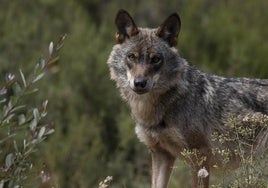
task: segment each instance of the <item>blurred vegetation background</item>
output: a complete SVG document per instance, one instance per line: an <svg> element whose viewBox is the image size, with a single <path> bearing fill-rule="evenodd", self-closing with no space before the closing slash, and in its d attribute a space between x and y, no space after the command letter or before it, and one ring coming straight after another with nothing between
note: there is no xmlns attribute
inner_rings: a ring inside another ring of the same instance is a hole
<svg viewBox="0 0 268 188"><path fill-rule="evenodd" d="M128 10L132 15L138 26L149 27L157 27L170 13L177 12L181 15L182 25L178 47L182 56L203 70L209 72L226 76L238 76L268 78L268 10L268 1L262 0L253 1L249 0L172 0L163 2L162 0L132 0L128 1L122 0L105 1L99 0L31 0L0 0L0 80L4 80L5 75L10 72L18 73L20 68L27 74L32 68L40 56L47 53L48 44L64 33L68 35L63 48L60 53L60 61L40 84L42 91L28 102L33 103L42 99L48 99L48 119L54 123L55 133L47 139L37 153L34 162L37 166L45 165L53 183L57 187L97 187L99 182L109 175L114 177L110 187L150 187L150 156L145 146L137 141L134 131L134 124L130 117L128 108L121 100L114 83L110 80L106 61L115 42L114 37L115 32L114 18L118 10L122 8ZM174 170L170 186L189 187L189 169L179 161Z"/></svg>

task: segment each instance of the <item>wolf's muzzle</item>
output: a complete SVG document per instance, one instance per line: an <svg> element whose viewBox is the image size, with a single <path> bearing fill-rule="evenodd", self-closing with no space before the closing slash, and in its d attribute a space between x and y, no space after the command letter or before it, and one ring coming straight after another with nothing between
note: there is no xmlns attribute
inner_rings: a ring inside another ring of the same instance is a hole
<svg viewBox="0 0 268 188"><path fill-rule="evenodd" d="M139 94L143 94L147 92L148 92L148 88L147 85L148 87L148 82L146 78L142 77L138 77L134 79L134 88L132 88L134 92L138 93Z"/></svg>
<svg viewBox="0 0 268 188"><path fill-rule="evenodd" d="M146 87L147 83L147 79L142 77L139 77L134 79L134 84L135 88L140 89L144 89Z"/></svg>

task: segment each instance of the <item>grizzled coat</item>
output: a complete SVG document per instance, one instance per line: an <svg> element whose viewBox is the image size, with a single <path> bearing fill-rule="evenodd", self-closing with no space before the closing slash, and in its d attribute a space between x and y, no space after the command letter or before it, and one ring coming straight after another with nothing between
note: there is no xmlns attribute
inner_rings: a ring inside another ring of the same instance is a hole
<svg viewBox="0 0 268 188"><path fill-rule="evenodd" d="M180 29L180 18L176 13L167 18L163 24L157 29L138 28L133 20L126 11L120 10L117 15L116 20L117 33L116 34L117 43L113 48L107 63L110 69L111 79L115 80L122 97L129 104L132 114L132 116L136 123L136 133L139 139L151 150L152 156L152 188L162 188L167 187L168 181L175 158L180 158L188 162L191 167L193 176L192 187L198 187L198 181L197 174L200 167L204 167L209 171L210 166L220 163L216 156L211 154L212 148L219 147L219 143L212 142L211 134L215 132L222 133L229 130L224 125L231 116L243 116L249 114L268 114L268 79L226 78L206 73L201 71L181 57L175 47ZM197 150L196 156L204 159L201 165L190 161L181 154L184 149ZM268 141L268 133L263 132L260 137L261 141L257 147L264 148ZM209 186L208 178L207 176L204 181L205 188ZM226 145L231 149L231 145Z"/></svg>

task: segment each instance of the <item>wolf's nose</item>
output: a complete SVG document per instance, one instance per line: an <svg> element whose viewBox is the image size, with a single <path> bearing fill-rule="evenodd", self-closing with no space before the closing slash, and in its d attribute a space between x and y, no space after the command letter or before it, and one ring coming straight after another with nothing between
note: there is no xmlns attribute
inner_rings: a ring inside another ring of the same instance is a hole
<svg viewBox="0 0 268 188"><path fill-rule="evenodd" d="M145 78L141 77L138 77L134 79L134 85L136 88L143 89L146 87L147 81Z"/></svg>

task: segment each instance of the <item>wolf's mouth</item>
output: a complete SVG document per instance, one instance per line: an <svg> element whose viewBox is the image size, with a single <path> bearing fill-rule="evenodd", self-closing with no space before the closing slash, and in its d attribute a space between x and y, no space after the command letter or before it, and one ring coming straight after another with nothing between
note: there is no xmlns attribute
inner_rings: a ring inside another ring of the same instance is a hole
<svg viewBox="0 0 268 188"><path fill-rule="evenodd" d="M135 91L134 92L140 95L144 94L149 92L149 89L138 89L136 88L131 90Z"/></svg>

